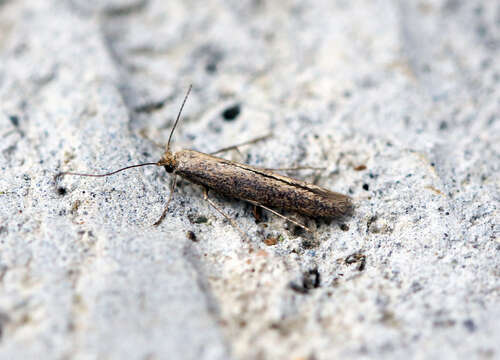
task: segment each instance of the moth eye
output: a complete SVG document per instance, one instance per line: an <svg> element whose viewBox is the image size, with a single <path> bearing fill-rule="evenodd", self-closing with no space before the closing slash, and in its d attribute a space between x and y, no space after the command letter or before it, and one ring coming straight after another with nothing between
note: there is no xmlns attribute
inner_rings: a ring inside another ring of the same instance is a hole
<svg viewBox="0 0 500 360"><path fill-rule="evenodd" d="M164 166L165 169L168 173L172 173L174 171L174 167L171 165L169 164Z"/></svg>

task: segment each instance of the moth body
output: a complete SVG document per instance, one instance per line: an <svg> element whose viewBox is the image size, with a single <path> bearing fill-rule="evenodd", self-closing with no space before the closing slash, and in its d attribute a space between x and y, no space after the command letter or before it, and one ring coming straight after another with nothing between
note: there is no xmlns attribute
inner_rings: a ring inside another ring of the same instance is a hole
<svg viewBox="0 0 500 360"><path fill-rule="evenodd" d="M72 172L62 172L55 175L55 180L65 175L100 177L110 176L122 171L137 167L154 165L163 166L168 173L174 174L170 194L164 211L159 219L154 225L159 225L165 217L175 188L176 174L189 181L226 196L243 200L264 208L296 224L309 231L311 230L271 209L276 208L292 211L315 218L330 218L342 216L350 212L352 206L351 200L348 196L328 190L324 188L275 173L269 170L234 162L193 150L182 150L175 153L170 151L170 144L175 128L179 121L182 110L192 87L190 86L182 104L169 136L165 152L160 161L132 165L104 174L91 174ZM205 190L205 199L218 211L229 219L209 198ZM230 220L237 229L238 227L234 222ZM261 140L268 136L253 140Z"/></svg>
<svg viewBox="0 0 500 360"><path fill-rule="evenodd" d="M168 172L177 174L189 181L203 186L223 195L270 207L294 211L312 217L331 218L341 216L347 213L351 207L351 202L348 196L325 189L321 187L278 174L268 170L235 162L192 150L182 150L175 153L167 151L159 162Z"/></svg>

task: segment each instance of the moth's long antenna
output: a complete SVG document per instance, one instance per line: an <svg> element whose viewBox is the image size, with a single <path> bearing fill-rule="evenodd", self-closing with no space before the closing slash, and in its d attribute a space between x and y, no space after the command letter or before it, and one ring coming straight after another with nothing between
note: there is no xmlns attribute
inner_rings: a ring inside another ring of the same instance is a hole
<svg viewBox="0 0 500 360"><path fill-rule="evenodd" d="M68 172L62 172L58 173L55 177L55 181L56 180L63 176L68 175L78 176L93 177L103 177L112 175L125 170L137 167L145 166L154 165L160 166L158 162L149 162L151 163L146 163L133 165L122 168L108 173L102 174L88 174L84 173Z"/></svg>
<svg viewBox="0 0 500 360"><path fill-rule="evenodd" d="M186 94L180 109L177 117L170 134L167 145L167 153L170 149L170 144L172 136L179 120L184 106L189 95L191 91L192 87L192 85L190 85L188 90Z"/></svg>

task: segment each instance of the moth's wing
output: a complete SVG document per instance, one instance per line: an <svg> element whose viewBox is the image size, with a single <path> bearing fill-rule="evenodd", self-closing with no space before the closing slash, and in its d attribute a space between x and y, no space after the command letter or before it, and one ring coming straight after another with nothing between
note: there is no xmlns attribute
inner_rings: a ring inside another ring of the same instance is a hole
<svg viewBox="0 0 500 360"><path fill-rule="evenodd" d="M343 194L337 193L313 184L312 184L276 173L272 171L248 165L244 164L237 163L233 165L252 171L265 176L273 178L287 184L301 188L312 192L318 195L325 197L329 199L341 201L344 200L348 201L349 197Z"/></svg>
<svg viewBox="0 0 500 360"><path fill-rule="evenodd" d="M344 214L349 213L352 209L352 205L351 198L346 195L331 191L322 187L276 173L270 170L265 169L245 164L233 162L217 157L216 159L221 162L224 162L233 166L253 172L259 175L271 178L283 183L309 191L325 199L325 200L335 204L338 209L339 213ZM202 155L215 158L215 156L204 154Z"/></svg>

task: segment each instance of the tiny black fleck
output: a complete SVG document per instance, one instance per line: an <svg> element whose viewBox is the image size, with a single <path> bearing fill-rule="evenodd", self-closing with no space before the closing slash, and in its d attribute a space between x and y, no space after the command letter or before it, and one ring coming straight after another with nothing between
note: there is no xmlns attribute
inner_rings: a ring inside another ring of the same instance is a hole
<svg viewBox="0 0 500 360"><path fill-rule="evenodd" d="M318 244L312 240L308 239L306 239L302 241L301 246L305 249L310 249L314 248L318 246Z"/></svg>
<svg viewBox="0 0 500 360"><path fill-rule="evenodd" d="M62 196L66 195L67 191L64 187L58 187L57 189L57 193Z"/></svg>
<svg viewBox="0 0 500 360"><path fill-rule="evenodd" d="M192 231L188 231L187 234L186 233L188 239L194 242L197 242L198 240L194 232Z"/></svg>
<svg viewBox="0 0 500 360"><path fill-rule="evenodd" d="M469 332L473 332L475 331L477 327L472 319L468 319L464 321L463 324Z"/></svg>
<svg viewBox="0 0 500 360"><path fill-rule="evenodd" d="M11 115L10 114L9 119L14 126L17 127L19 126L19 117L16 115Z"/></svg>
<svg viewBox="0 0 500 360"><path fill-rule="evenodd" d="M217 70L217 64L214 62L210 62L206 64L205 69L208 73L215 73Z"/></svg>
<svg viewBox="0 0 500 360"><path fill-rule="evenodd" d="M241 107L239 104L235 104L235 105L229 107L223 111L222 115L225 121L232 121L236 119L240 113L241 111Z"/></svg>
<svg viewBox="0 0 500 360"><path fill-rule="evenodd" d="M366 184L363 184L362 188L366 191L370 190L369 189L369 185L365 183Z"/></svg>
<svg viewBox="0 0 500 360"><path fill-rule="evenodd" d="M320 287L321 281L320 273L316 267L307 271L302 274L302 279L301 283L299 283L292 281L289 285L291 289L298 293L302 294L306 294L312 289Z"/></svg>
<svg viewBox="0 0 500 360"><path fill-rule="evenodd" d="M321 281L320 274L317 268L313 268L315 269L311 269L303 274L303 286L304 288L310 290L308 289L318 288L320 285Z"/></svg>
<svg viewBox="0 0 500 360"><path fill-rule="evenodd" d="M346 224L342 224L341 223L340 228L342 231L347 231L349 230L349 226Z"/></svg>

